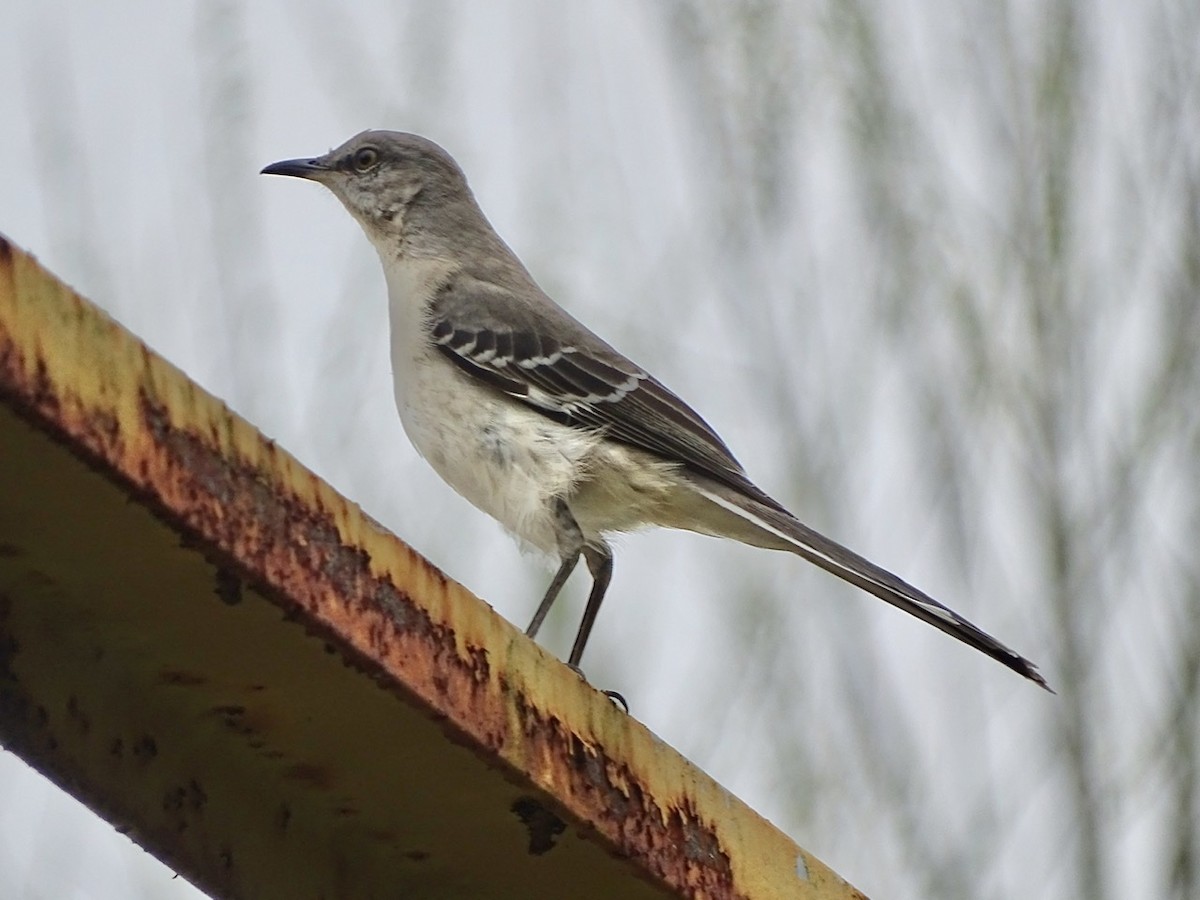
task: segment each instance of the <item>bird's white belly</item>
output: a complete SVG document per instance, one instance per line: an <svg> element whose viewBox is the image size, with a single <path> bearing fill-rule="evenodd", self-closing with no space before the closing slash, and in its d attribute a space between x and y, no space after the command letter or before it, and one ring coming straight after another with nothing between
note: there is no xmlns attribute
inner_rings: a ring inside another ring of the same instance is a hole
<svg viewBox="0 0 1200 900"><path fill-rule="evenodd" d="M413 379L402 384L397 372L397 406L405 431L416 449L451 487L475 506L492 516L517 537L544 552L557 553L555 497L569 497L598 438L553 422L535 411L501 402L489 388L476 384L445 359L433 358L409 372Z"/></svg>

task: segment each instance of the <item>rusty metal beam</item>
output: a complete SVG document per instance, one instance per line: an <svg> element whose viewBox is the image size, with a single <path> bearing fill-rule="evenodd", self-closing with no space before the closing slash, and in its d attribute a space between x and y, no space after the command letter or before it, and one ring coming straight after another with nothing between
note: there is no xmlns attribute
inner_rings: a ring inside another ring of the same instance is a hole
<svg viewBox="0 0 1200 900"><path fill-rule="evenodd" d="M862 896L348 501L0 236L0 742L213 896L237 898L546 897L848 898Z"/></svg>

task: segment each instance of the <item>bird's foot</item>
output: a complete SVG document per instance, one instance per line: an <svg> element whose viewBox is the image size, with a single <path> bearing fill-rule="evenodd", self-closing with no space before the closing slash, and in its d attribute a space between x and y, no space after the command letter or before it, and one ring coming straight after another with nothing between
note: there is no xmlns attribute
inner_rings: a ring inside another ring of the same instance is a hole
<svg viewBox="0 0 1200 900"><path fill-rule="evenodd" d="M621 693L611 690L597 689L616 704L620 706L626 714L630 713L630 706ZM568 667L578 675L585 682L590 683L580 667L578 665L567 663Z"/></svg>

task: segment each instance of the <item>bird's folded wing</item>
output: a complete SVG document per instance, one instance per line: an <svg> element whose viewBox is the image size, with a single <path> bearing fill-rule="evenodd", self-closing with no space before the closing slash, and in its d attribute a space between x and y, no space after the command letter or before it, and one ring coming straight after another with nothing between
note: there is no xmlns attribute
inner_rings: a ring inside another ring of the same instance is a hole
<svg viewBox="0 0 1200 900"><path fill-rule="evenodd" d="M595 335L546 298L546 305L530 306L507 291L490 286L452 281L437 295L431 309L431 337L440 351L463 371L557 421L583 428L599 429L613 439L650 452L731 486L775 507L775 503L748 480L742 468L723 441L697 413L661 383Z"/></svg>

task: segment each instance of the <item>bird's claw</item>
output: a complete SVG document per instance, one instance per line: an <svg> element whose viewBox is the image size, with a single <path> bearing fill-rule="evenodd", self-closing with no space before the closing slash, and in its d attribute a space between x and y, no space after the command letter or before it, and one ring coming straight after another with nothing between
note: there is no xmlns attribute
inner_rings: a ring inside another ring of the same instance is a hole
<svg viewBox="0 0 1200 900"><path fill-rule="evenodd" d="M621 707L626 714L629 714L630 708L628 703L622 694L616 691L601 689L601 692L613 702ZM584 682L590 683L579 666L571 663L567 663L568 668L575 672Z"/></svg>

